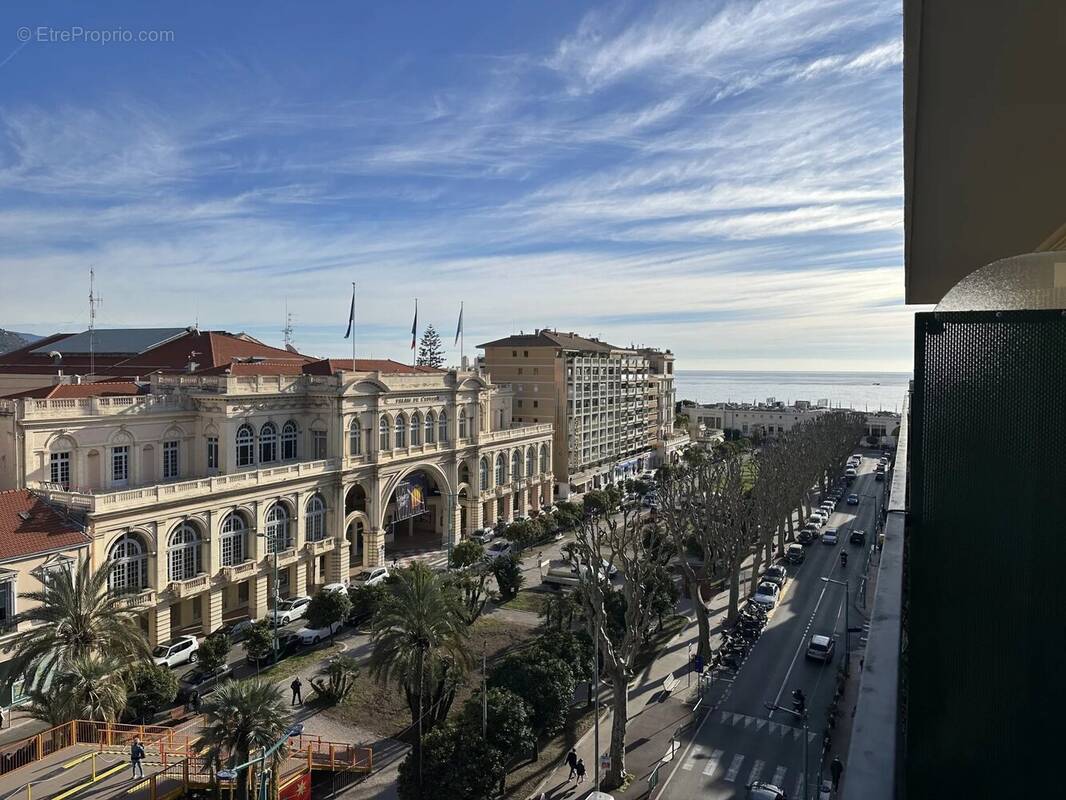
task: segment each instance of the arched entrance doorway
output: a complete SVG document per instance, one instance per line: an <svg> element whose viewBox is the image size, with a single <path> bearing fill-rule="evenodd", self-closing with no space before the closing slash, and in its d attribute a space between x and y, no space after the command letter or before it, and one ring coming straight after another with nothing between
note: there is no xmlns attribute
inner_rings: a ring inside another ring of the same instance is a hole
<svg viewBox="0 0 1066 800"><path fill-rule="evenodd" d="M383 519L386 558L390 560L444 549L447 545L449 500L448 489L441 476L428 469L416 469L402 478L391 491L385 504Z"/></svg>
<svg viewBox="0 0 1066 800"><path fill-rule="evenodd" d="M366 493L362 486L355 484L348 489L345 496L345 518L348 522L346 529L346 538L349 549L349 564L351 568L362 565L364 557L364 536L367 532L366 516L368 507L368 501Z"/></svg>

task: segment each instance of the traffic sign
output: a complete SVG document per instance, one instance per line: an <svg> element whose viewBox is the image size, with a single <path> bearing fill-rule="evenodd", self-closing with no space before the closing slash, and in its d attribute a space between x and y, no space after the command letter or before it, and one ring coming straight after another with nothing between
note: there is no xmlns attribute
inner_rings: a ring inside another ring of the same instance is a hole
<svg viewBox="0 0 1066 800"><path fill-rule="evenodd" d="M694 658L694 668L697 673L702 673L704 666L704 660L701 654L697 654Z"/></svg>
<svg viewBox="0 0 1066 800"><path fill-rule="evenodd" d="M606 754L601 757L600 766L601 771L608 771L610 768L610 756Z"/></svg>

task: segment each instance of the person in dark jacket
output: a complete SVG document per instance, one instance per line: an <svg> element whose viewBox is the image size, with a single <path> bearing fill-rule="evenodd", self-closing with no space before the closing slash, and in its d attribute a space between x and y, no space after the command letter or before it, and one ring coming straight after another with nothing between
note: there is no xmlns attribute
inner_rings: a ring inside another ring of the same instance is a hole
<svg viewBox="0 0 1066 800"><path fill-rule="evenodd" d="M133 778L136 779L137 777L144 778L144 774L143 767L141 763L145 756L145 750L139 737L135 737L131 746L130 754Z"/></svg>
<svg viewBox="0 0 1066 800"><path fill-rule="evenodd" d="M565 761L569 768L569 772L567 782L574 779L577 769L578 757L575 748L571 748L571 750L567 753Z"/></svg>
<svg viewBox="0 0 1066 800"><path fill-rule="evenodd" d="M302 697L301 693L302 689L302 683L297 675L290 685L292 693L292 700L291 705L295 705L299 702L302 706Z"/></svg>
<svg viewBox="0 0 1066 800"><path fill-rule="evenodd" d="M837 791L844 766L840 758L836 756L831 763L830 770L832 777L832 782L833 790Z"/></svg>
<svg viewBox="0 0 1066 800"><path fill-rule="evenodd" d="M583 783L585 778L586 768L583 760L579 759L576 766L577 779L577 783Z"/></svg>

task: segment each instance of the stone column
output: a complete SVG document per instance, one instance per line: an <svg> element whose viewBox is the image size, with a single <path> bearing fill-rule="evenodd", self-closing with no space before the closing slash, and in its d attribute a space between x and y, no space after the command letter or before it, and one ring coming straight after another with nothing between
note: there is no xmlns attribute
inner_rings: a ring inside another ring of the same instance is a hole
<svg viewBox="0 0 1066 800"><path fill-rule="evenodd" d="M295 518L292 522L292 537L293 547L298 550L303 547L306 541L306 517L303 507L305 500L311 495L300 492L296 492L292 498L295 511Z"/></svg>
<svg viewBox="0 0 1066 800"><path fill-rule="evenodd" d="M159 601L156 605L148 610L149 631L148 632L149 644L153 647L167 641L171 638L170 604L165 601Z"/></svg>
<svg viewBox="0 0 1066 800"><path fill-rule="evenodd" d="M209 510L206 515L207 523L206 535L208 540L205 544L203 570L207 575L214 575L221 567L220 537L218 529L219 520L223 515Z"/></svg>
<svg viewBox="0 0 1066 800"><path fill-rule="evenodd" d="M482 527L490 527L494 526L497 518L499 516L497 508L497 501L495 498L491 498L486 501L486 508Z"/></svg>
<svg viewBox="0 0 1066 800"><path fill-rule="evenodd" d="M307 594L308 586L308 571L309 565L306 560L300 559L295 565L295 583L292 589L292 597L299 597Z"/></svg>
<svg viewBox="0 0 1066 800"><path fill-rule="evenodd" d="M385 531L380 528L376 528L364 533L363 551L364 555L364 565L368 567L384 566L386 562L385 555Z"/></svg>
<svg viewBox="0 0 1066 800"><path fill-rule="evenodd" d="M205 635L214 632L222 625L225 586L211 588L201 595L201 603L205 605L203 622Z"/></svg>
<svg viewBox="0 0 1066 800"><path fill-rule="evenodd" d="M483 526L482 519L482 503L476 498L467 501L467 527L464 533L466 535L472 534L474 531Z"/></svg>
<svg viewBox="0 0 1066 800"><path fill-rule="evenodd" d="M253 620L265 619L269 612L268 581L268 575L264 572L249 579L249 617Z"/></svg>
<svg viewBox="0 0 1066 800"><path fill-rule="evenodd" d="M327 554L326 582L331 583L347 583L349 579L350 565L350 555L347 541L342 537L335 540L334 548Z"/></svg>

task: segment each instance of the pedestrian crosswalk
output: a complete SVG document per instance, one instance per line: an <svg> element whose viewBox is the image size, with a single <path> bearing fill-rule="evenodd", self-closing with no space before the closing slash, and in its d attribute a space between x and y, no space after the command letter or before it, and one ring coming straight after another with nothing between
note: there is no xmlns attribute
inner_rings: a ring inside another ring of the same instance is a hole
<svg viewBox="0 0 1066 800"><path fill-rule="evenodd" d="M755 781L766 781L787 790L789 781L793 782L790 797L802 797L805 776L803 771L781 764L768 764L766 760L749 756L741 753L728 754L725 750L706 748L694 744L682 766L683 771L692 771L702 765L702 775L710 781L720 780L745 786Z"/></svg>
<svg viewBox="0 0 1066 800"><path fill-rule="evenodd" d="M721 711L719 720L722 724L734 727L742 727L747 730L783 738L790 737L794 740L801 740L803 733L802 728L783 723L775 722L765 718L755 717L738 713ZM817 738L817 732L808 732L808 738L811 743Z"/></svg>

